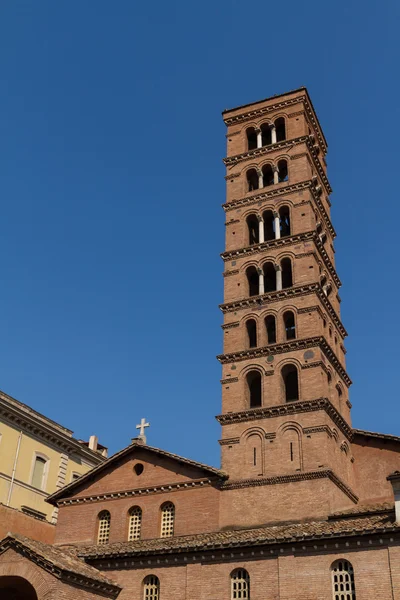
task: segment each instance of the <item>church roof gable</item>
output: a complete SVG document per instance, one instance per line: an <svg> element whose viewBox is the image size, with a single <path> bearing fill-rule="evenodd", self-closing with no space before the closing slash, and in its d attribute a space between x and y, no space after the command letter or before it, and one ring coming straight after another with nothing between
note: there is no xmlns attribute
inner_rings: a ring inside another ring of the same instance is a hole
<svg viewBox="0 0 400 600"><path fill-rule="evenodd" d="M49 572L56 577L66 580L70 580L74 585L78 585L101 591L114 599L119 593L121 588L95 568L87 564L81 559L67 549L61 549L51 545L40 542L19 534L9 533L4 539L0 541L0 555L10 548L22 553L27 559L34 562L40 567Z"/></svg>
<svg viewBox="0 0 400 600"><path fill-rule="evenodd" d="M137 451L150 453L153 457L166 459L178 463L179 465L192 468L201 472L201 475L223 480L228 478L227 474L220 470L196 461L147 445L137 441L135 441L128 446L115 454L108 459L79 478L51 495L46 499L49 503L53 504L65 497L69 497L81 488L82 484L87 484L92 481L100 479L102 474L106 473L111 467L115 466L125 458Z"/></svg>

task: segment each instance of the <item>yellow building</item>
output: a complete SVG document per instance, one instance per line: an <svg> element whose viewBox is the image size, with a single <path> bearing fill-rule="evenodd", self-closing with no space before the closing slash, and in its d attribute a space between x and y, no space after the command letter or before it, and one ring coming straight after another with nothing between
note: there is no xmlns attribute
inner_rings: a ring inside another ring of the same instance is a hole
<svg viewBox="0 0 400 600"><path fill-rule="evenodd" d="M55 523L57 519L57 510L45 501L46 497L105 460L107 456L107 448L98 444L97 437L92 435L88 443L73 437L73 432L39 413L28 406L0 391L0 503L36 517Z"/></svg>

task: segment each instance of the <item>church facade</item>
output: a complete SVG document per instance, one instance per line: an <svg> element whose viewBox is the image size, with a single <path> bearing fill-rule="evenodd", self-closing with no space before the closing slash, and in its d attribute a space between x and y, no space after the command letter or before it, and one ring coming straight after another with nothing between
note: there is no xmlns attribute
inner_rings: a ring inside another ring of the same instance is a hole
<svg viewBox="0 0 400 600"><path fill-rule="evenodd" d="M129 600L400 600L400 437L354 429L348 392L351 382L346 370L344 341L347 335L340 316L340 280L335 267L334 249L335 231L330 218L330 189L326 165L327 143L306 88L300 89L222 113L227 130L226 185L226 244L224 253L223 352L218 358L222 366L222 409L217 418L221 425L221 469L217 469L148 445L143 436L75 481L50 496L47 501L58 510L55 544L48 545L11 532L0 544L0 597L31 600L115 598Z"/></svg>

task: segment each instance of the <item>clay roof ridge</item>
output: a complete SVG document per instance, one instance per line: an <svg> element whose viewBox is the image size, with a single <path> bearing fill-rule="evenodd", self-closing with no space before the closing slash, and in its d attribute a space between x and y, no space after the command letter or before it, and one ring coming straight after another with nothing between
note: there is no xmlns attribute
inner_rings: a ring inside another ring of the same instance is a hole
<svg viewBox="0 0 400 600"><path fill-rule="evenodd" d="M140 448L171 459L203 470L214 476L224 479L228 479L228 474L221 470L207 465L155 447L143 443L143 442L134 440L130 445L120 450L76 480L58 490L46 498L46 501L52 504L56 504L56 501L72 490L91 478L114 462L126 455L134 448Z"/></svg>
<svg viewBox="0 0 400 600"><path fill-rule="evenodd" d="M79 576L83 581L95 582L108 589L106 590L114 594L122 588L103 574L94 567L88 564L74 553L30 538L16 533L9 532L5 538L0 541L0 553L11 547L21 550L27 555L29 559L33 560L43 568L49 571L56 576L61 574Z"/></svg>
<svg viewBox="0 0 400 600"><path fill-rule="evenodd" d="M87 560L100 558L171 553L175 552L198 551L228 547L271 545L281 543L296 542L306 540L342 537L349 535L363 535L395 530L400 532L400 527L393 522L392 514L385 513L366 516L361 516L333 521L319 521L286 525L278 525L255 528L247 530L232 530L221 532L214 532L169 538L160 538L130 542L118 542L110 545L80 547L77 554Z"/></svg>
<svg viewBox="0 0 400 600"><path fill-rule="evenodd" d="M392 434L388 434L358 429L353 429L353 434L356 435L360 435L374 438L390 440L396 442L400 442L400 436L397 436Z"/></svg>

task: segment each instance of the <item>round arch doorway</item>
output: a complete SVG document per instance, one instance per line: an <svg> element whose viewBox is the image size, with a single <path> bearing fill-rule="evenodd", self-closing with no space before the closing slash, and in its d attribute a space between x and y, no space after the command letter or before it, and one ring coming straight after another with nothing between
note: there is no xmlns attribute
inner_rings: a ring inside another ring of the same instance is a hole
<svg viewBox="0 0 400 600"><path fill-rule="evenodd" d="M27 580L21 577L13 576L0 576L0 596L1 600L38 600L38 597L34 588Z"/></svg>

